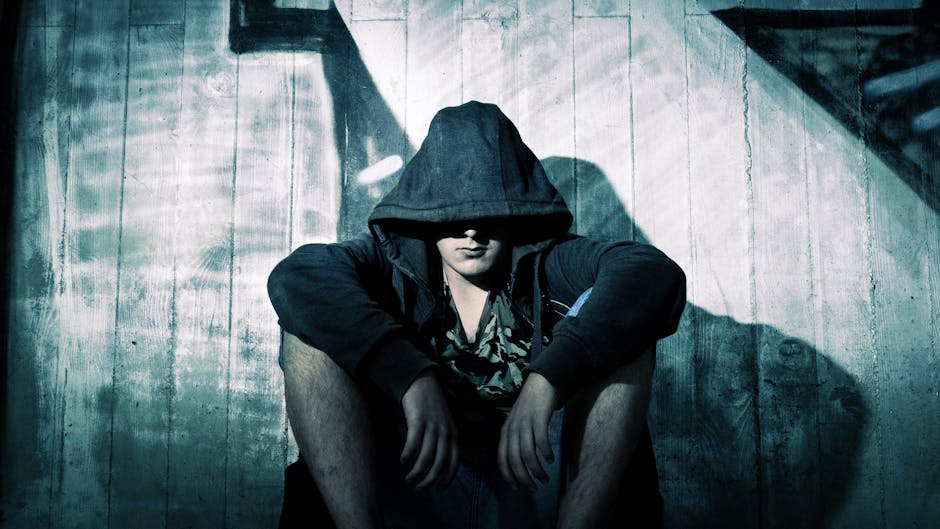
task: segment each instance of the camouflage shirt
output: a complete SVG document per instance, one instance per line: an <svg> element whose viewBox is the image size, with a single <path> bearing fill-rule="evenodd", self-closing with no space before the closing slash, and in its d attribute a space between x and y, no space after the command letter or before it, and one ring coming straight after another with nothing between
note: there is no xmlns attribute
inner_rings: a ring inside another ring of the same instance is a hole
<svg viewBox="0 0 940 529"><path fill-rule="evenodd" d="M491 292L483 312L475 341L468 341L449 290L445 285L444 291L443 308L437 331L430 340L437 357L443 385L453 403L470 407L484 406L508 412L521 388L523 380L522 371L529 364L533 330L531 324L513 309L505 290Z"/></svg>

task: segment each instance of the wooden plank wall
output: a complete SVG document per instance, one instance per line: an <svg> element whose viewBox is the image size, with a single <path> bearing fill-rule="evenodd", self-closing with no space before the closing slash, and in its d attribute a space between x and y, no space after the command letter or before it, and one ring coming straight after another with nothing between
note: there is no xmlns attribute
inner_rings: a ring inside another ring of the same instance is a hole
<svg viewBox="0 0 940 529"><path fill-rule="evenodd" d="M362 219L389 181L360 185L357 173L389 156L411 156L436 109L475 98L498 103L515 122L569 201L579 232L603 238L648 240L668 252L688 273L690 303L677 334L660 344L651 419L669 527L930 527L940 518L940 368L940 217L872 149L767 63L710 13L714 1L344 0L336 4L350 38L329 53L263 50L236 55L228 49L229 4L213 0L130 1L38 0L24 3L18 52L13 228L10 240L10 306L0 524L10 527L273 527L279 511L283 465L297 457L283 407L276 320L265 295L266 273L292 247L362 231ZM819 60L817 41L826 28L812 28L800 43L806 65ZM276 2L276 8L324 8L323 1ZM845 9L871 7L853 0Z"/></svg>

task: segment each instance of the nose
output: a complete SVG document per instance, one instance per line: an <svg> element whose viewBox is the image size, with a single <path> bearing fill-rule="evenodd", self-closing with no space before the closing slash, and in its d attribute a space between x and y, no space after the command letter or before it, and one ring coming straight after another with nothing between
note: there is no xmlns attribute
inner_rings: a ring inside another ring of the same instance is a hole
<svg viewBox="0 0 940 529"><path fill-rule="evenodd" d="M472 239L476 237L479 233L478 229L473 228L469 228L464 231L464 235L467 237Z"/></svg>

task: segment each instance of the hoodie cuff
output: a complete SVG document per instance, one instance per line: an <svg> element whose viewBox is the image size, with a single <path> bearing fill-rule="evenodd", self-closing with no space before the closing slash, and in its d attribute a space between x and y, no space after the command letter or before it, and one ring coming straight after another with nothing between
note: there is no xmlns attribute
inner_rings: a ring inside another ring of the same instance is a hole
<svg viewBox="0 0 940 529"><path fill-rule="evenodd" d="M390 338L377 346L370 356L363 370L366 377L382 391L395 399L395 403L400 403L402 396L418 375L426 369L433 368L437 365L405 338Z"/></svg>
<svg viewBox="0 0 940 529"><path fill-rule="evenodd" d="M550 345L528 366L527 371L536 372L543 376L553 385L560 395L561 402L564 403L580 389L593 379L595 369L589 363L591 356L584 354L585 346L574 338L566 335L556 335Z"/></svg>

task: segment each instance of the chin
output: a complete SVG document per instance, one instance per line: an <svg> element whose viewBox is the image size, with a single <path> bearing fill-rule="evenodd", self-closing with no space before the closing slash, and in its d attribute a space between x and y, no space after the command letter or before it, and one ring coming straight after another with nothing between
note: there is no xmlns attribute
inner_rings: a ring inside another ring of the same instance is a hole
<svg viewBox="0 0 940 529"><path fill-rule="evenodd" d="M475 263L468 266L463 266L457 269L458 273L467 278L478 278L487 275L493 268L490 264Z"/></svg>

